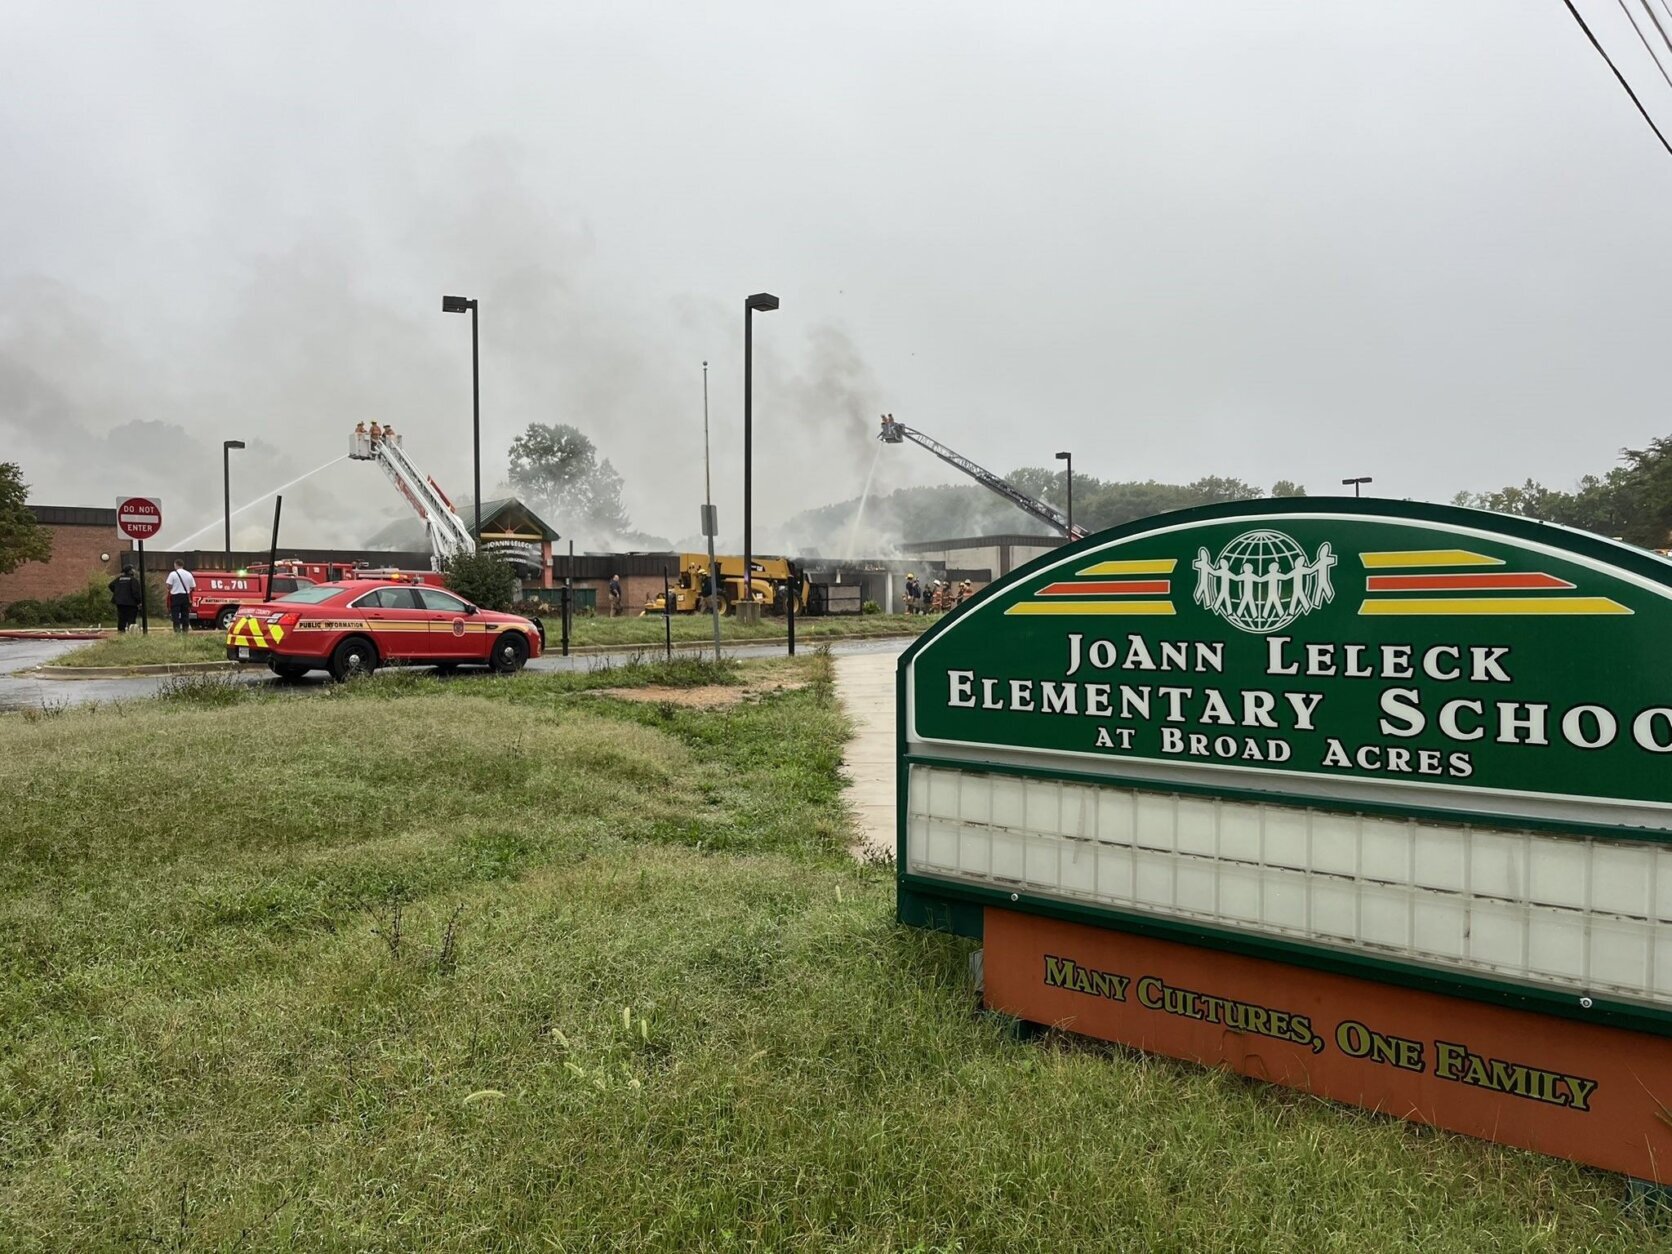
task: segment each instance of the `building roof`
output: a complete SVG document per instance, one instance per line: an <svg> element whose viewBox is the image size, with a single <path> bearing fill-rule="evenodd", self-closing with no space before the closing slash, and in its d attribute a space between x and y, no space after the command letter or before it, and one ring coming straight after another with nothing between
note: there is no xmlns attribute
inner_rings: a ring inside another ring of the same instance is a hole
<svg viewBox="0 0 1672 1254"><path fill-rule="evenodd" d="M546 522L518 497L499 498L482 501L482 529L485 534L496 531L519 531L532 530L538 533L541 539L555 541L560 538L559 533Z"/></svg>
<svg viewBox="0 0 1672 1254"><path fill-rule="evenodd" d="M482 506L483 531L491 537L497 532L536 533L540 539L554 541L560 539L559 532L517 497L484 499ZM408 514L383 526L368 539L367 544L372 547L418 548L424 544L423 522L415 514ZM474 528L474 508L467 502L457 508L467 527ZM114 510L110 524L114 528Z"/></svg>
<svg viewBox="0 0 1672 1254"><path fill-rule="evenodd" d="M116 526L116 508L38 505L30 503L26 507L40 525L63 525L102 526L114 530Z"/></svg>
<svg viewBox="0 0 1672 1254"><path fill-rule="evenodd" d="M1060 535L1007 533L985 536L916 542L901 544L900 549L905 552L922 553L953 549L1012 546L1041 547L1060 547L1068 541Z"/></svg>

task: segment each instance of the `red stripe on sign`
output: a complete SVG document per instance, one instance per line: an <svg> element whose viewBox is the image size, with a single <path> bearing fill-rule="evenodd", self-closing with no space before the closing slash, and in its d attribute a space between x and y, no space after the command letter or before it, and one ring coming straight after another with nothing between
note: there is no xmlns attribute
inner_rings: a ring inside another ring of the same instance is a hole
<svg viewBox="0 0 1672 1254"><path fill-rule="evenodd" d="M1367 577L1367 592L1430 591L1571 589L1576 585L1551 575L1535 573L1491 573L1380 575Z"/></svg>
<svg viewBox="0 0 1672 1254"><path fill-rule="evenodd" d="M1099 582L1064 582L1054 583L1041 589L1038 595L1046 596L1113 595L1170 595L1170 580L1126 580Z"/></svg>

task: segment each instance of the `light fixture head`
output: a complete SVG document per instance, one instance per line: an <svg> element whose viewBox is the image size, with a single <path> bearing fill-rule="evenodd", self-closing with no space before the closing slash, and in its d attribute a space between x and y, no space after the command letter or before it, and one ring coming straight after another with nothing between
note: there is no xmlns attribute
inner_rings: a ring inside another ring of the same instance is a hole
<svg viewBox="0 0 1672 1254"><path fill-rule="evenodd" d="M474 308L476 303L474 299L460 296L444 295L442 299L442 311L449 313L460 313L467 312Z"/></svg>
<svg viewBox="0 0 1672 1254"><path fill-rule="evenodd" d="M241 440L227 440L223 442L224 449L245 449L247 446L245 442Z"/></svg>
<svg viewBox="0 0 1672 1254"><path fill-rule="evenodd" d="M757 311L766 311L777 310L780 306L780 299L775 295L763 292L754 294L746 298L746 308Z"/></svg>

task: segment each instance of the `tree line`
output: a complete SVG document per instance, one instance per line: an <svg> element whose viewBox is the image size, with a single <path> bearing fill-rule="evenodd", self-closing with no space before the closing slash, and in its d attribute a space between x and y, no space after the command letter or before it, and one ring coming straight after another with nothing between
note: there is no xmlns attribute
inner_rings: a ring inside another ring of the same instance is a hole
<svg viewBox="0 0 1672 1254"><path fill-rule="evenodd" d="M1651 549L1665 549L1672 545L1672 436L1656 438L1644 450L1622 450L1622 464L1600 476L1589 473L1580 479L1574 492L1553 489L1529 479L1524 484L1483 493L1459 493L1452 503L1575 527Z"/></svg>
<svg viewBox="0 0 1672 1254"><path fill-rule="evenodd" d="M1051 534L1049 528L982 486L971 484L905 488L872 496L866 504L863 522L867 536L883 535L903 539L946 539L995 534ZM1077 471L1073 483L1074 523L1094 532L1153 514L1193 506L1266 496L1266 490L1239 478L1209 475L1187 484L1108 480ZM785 524L791 547L808 552L841 553L860 503L856 499L801 512ZM1005 477L1021 491L1061 509L1066 507L1066 474L1061 470L1023 466ZM1295 497L1307 495L1304 486L1282 479L1272 486L1270 496Z"/></svg>

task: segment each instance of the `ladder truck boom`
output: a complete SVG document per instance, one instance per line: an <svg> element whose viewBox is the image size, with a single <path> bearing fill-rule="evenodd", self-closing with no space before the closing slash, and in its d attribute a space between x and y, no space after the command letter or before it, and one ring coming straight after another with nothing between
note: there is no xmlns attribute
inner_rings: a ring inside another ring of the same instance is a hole
<svg viewBox="0 0 1672 1254"><path fill-rule="evenodd" d="M447 559L476 552L476 544L471 532L434 480L419 471L405 453L398 435L374 422L368 432L364 423L357 425L351 436L350 459L376 462L424 522L432 553L432 565L439 570Z"/></svg>
<svg viewBox="0 0 1672 1254"><path fill-rule="evenodd" d="M1028 495L1004 479L923 433L895 420L891 414L884 414L878 439L886 443L897 444L909 439L970 476L983 485L1033 517L1042 521L1072 540L1081 538L1088 534L1086 529L1077 525L1071 528L1064 513L1052 506Z"/></svg>

